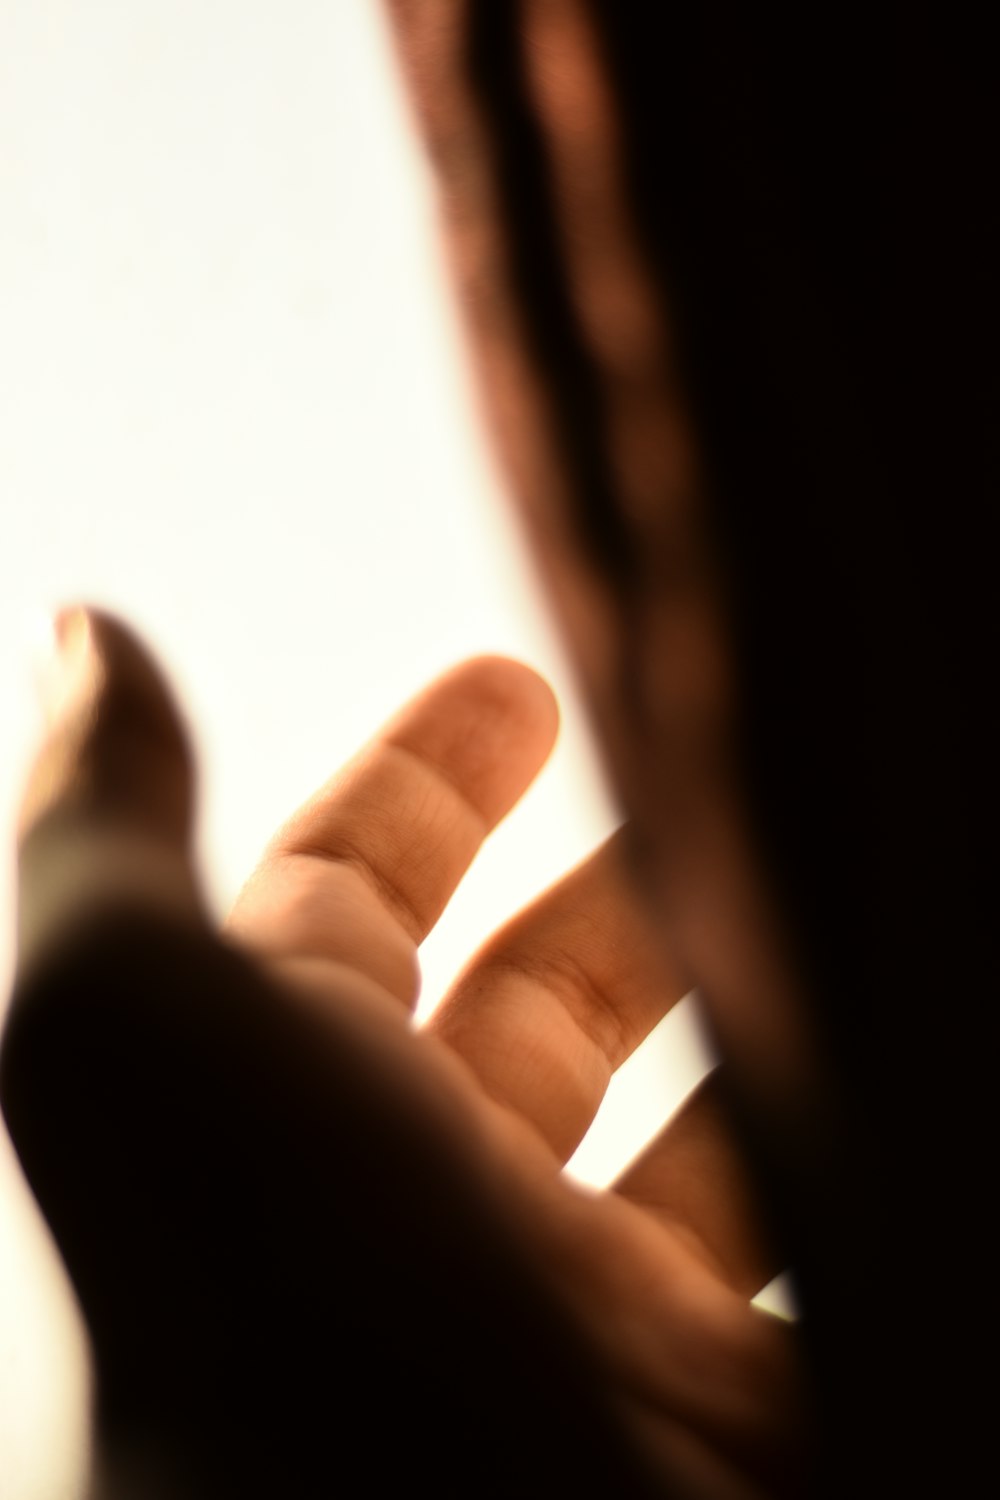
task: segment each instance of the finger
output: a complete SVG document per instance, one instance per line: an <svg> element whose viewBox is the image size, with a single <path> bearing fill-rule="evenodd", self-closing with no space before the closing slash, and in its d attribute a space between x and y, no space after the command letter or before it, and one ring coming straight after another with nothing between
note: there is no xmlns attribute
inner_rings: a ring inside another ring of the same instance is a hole
<svg viewBox="0 0 1000 1500"><path fill-rule="evenodd" d="M687 989L680 974L667 972L637 909L627 876L620 833L500 931L471 963L429 1022L429 1028L460 1053L492 1096L530 1121L562 1162L568 1158L592 1122L613 1072Z"/></svg>
<svg viewBox="0 0 1000 1500"><path fill-rule="evenodd" d="M613 1191L648 1211L674 1231L683 1235L704 1261L734 1289L752 1298L784 1267L765 1231L748 1181L745 1161L729 1118L721 1078L717 1069L695 1090L661 1132L615 1182Z"/></svg>
<svg viewBox="0 0 1000 1500"><path fill-rule="evenodd" d="M552 748L558 722L552 690L529 668L503 658L485 656L455 667L414 699L282 828L239 899L230 920L231 930L245 942L271 956L326 959L352 965L410 1005L417 999L415 948L433 926L487 834L522 795Z"/></svg>
<svg viewBox="0 0 1000 1500"><path fill-rule="evenodd" d="M19 868L18 937L20 969L57 938L61 930L82 913L122 897L193 917L201 912L190 858L195 780L186 735L167 685L143 648L122 624L97 611L75 608L61 612L54 625L54 654L46 684L47 736L30 770L18 818Z"/></svg>

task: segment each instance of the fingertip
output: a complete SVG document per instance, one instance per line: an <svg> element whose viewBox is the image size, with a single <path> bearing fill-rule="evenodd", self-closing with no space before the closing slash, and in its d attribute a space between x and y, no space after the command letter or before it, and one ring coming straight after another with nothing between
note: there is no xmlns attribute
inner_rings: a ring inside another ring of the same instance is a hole
<svg viewBox="0 0 1000 1500"><path fill-rule="evenodd" d="M502 684L506 679L507 689L524 703L525 709L540 726L548 729L552 740L557 736L560 720L560 712L557 698L553 687L536 669L517 659L498 655L489 655L472 659L472 666L484 666L487 672L495 674Z"/></svg>
<svg viewBox="0 0 1000 1500"><path fill-rule="evenodd" d="M400 712L388 727L385 737L389 742L415 752L423 760L438 767L479 810L490 828L512 807L538 773L552 751L558 733L559 713L554 691L536 671L517 660L497 655L483 655L464 661L443 674Z"/></svg>
<svg viewBox="0 0 1000 1500"><path fill-rule="evenodd" d="M103 819L123 820L172 843L186 842L193 818L193 767L187 736L168 684L148 652L129 628L107 612L76 603L55 612L51 620L49 657L38 676L47 733L29 776L19 823L22 838L44 815L60 808Z"/></svg>
<svg viewBox="0 0 1000 1500"><path fill-rule="evenodd" d="M49 629L50 656L39 683L48 728L28 774L18 814L18 964L21 971L60 943L81 912L124 902L191 915L201 909L189 852L194 812L194 770L187 736L166 680L144 646L127 626L106 612L81 604L55 611Z"/></svg>
<svg viewBox="0 0 1000 1500"><path fill-rule="evenodd" d="M428 689L427 693L436 693L444 689L467 698L474 704L478 701L486 715L493 717L501 716L520 725L550 747L557 738L560 722L560 710L554 689L537 670L518 659L498 654L483 654L456 664Z"/></svg>

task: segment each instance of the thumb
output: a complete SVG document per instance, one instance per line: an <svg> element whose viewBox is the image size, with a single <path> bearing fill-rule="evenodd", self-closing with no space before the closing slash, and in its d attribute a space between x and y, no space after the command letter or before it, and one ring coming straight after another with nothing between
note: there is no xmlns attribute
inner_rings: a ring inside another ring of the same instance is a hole
<svg viewBox="0 0 1000 1500"><path fill-rule="evenodd" d="M534 1262L505 1206L504 1182L483 1173L477 1152L455 1147L451 1118L420 1106L424 1091L366 1034L339 1021L335 993L328 1012L297 1004L243 953L221 942L202 919L189 860L193 782L184 733L159 672L127 630L96 612L71 612L58 622L61 658L49 736L30 775L21 822L21 948L19 977L0 1056L0 1091L12 1138L68 1267L93 1340L96 1381L94 1494L179 1500L271 1500L271 1496L340 1493L359 1471L370 1478L365 1493L408 1493L416 1476L433 1476L438 1494L500 1496L531 1494L649 1494L602 1384L600 1367Z"/></svg>
<svg viewBox="0 0 1000 1500"><path fill-rule="evenodd" d="M236 1100L223 1089L228 1061L241 1086L265 1052L264 1043L235 1045L242 1001L258 1019L266 1010L247 965L222 949L204 916L190 855L194 798L192 755L172 694L146 650L123 624L95 610L74 608L55 621L56 651L46 682L47 733L28 777L18 820L18 969L0 1051L0 1096L13 1143L68 1269L92 1337L96 1379L95 1448L100 1464L136 1463L142 1479L120 1485L123 1493L161 1493L150 1478L163 1455L194 1452L203 1418L220 1371L229 1373L221 1334L209 1349L213 1310L221 1299L218 1261L247 1226L232 1208L250 1201L250 1187L228 1164L237 1154L233 1121L248 1117L249 1085ZM201 1385L191 1376L199 1346L204 1354ZM163 1493L193 1494L186 1479Z"/></svg>
<svg viewBox="0 0 1000 1500"><path fill-rule="evenodd" d="M21 976L95 911L125 901L191 919L201 910L190 854L194 806L194 772L187 737L168 687L146 650L123 624L98 611L76 607L63 611L55 620L55 653L46 678L44 695L48 732L29 774L19 815L18 968Z"/></svg>

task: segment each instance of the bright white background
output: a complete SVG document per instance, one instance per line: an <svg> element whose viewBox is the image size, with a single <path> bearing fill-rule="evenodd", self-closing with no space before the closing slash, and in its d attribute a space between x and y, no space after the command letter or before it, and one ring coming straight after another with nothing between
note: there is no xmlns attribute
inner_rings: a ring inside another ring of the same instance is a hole
<svg viewBox="0 0 1000 1500"><path fill-rule="evenodd" d="M0 967L5 991L11 960L10 830L18 785L39 723L32 702L32 641L41 611L81 598L119 610L144 633L168 667L194 731L202 773L201 853L210 899L223 912L274 826L408 694L448 664L483 650L525 658L554 682L565 713L560 747L537 787L492 840L424 953L427 1004L491 928L582 856L615 825L564 663L551 635L482 436L436 238L431 193L406 115L376 0L0 0L0 834ZM77 1493L85 1417L83 1344L55 1261L0 1133L0 1500L68 1500ZM575 1165L587 1180L603 1182L658 1125L702 1067L692 1024L679 1014L635 1060Z"/></svg>

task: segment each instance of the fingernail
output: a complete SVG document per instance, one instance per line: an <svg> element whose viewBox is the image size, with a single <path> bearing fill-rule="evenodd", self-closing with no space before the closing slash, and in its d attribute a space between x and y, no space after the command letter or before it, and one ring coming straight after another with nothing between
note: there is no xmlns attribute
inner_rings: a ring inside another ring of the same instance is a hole
<svg viewBox="0 0 1000 1500"><path fill-rule="evenodd" d="M80 606L61 609L47 619L45 631L39 642L39 657L37 669L37 685L46 727L51 730L67 716L73 705L93 692L96 668L90 621L87 611Z"/></svg>

